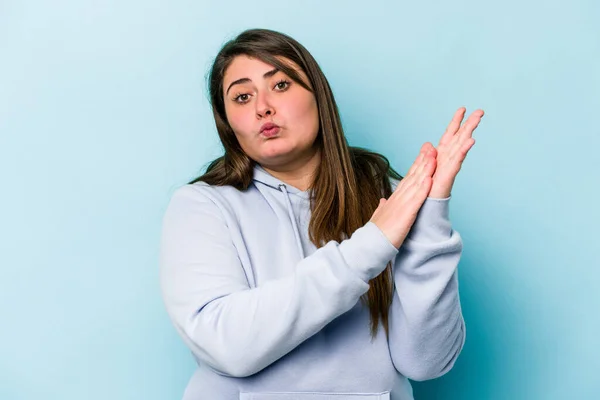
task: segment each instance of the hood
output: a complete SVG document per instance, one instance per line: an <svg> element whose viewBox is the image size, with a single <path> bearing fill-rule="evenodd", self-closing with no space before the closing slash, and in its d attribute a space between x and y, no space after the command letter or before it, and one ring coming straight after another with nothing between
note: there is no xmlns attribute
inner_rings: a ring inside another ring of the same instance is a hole
<svg viewBox="0 0 600 400"><path fill-rule="evenodd" d="M259 164L255 164L253 172L253 181L258 182L279 191L282 191L282 185L287 193L297 195L308 200L310 192L309 190L303 191L295 187L280 180L272 175L268 172L261 166Z"/></svg>
<svg viewBox="0 0 600 400"><path fill-rule="evenodd" d="M296 242L299 252L304 259L305 253L302 244L300 233L289 194L293 194L298 196L305 200L308 200L310 195L310 191L303 191L291 185L285 183L267 172L263 167L258 164L255 164L254 169L253 180L255 184L261 184L278 191L282 192L287 212L294 231Z"/></svg>

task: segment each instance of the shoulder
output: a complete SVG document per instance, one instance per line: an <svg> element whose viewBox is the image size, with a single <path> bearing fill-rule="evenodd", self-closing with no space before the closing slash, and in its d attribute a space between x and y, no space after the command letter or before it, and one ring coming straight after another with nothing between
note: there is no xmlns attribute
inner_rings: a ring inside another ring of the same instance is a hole
<svg viewBox="0 0 600 400"><path fill-rule="evenodd" d="M238 218L240 213L251 203L255 200L253 194L255 190L253 184L247 191L242 191L232 186L226 185L222 186L212 185L202 181L186 184L175 189L172 194L168 206L168 210L183 214L202 213L204 214L209 213L217 215L226 219L234 218Z"/></svg>
<svg viewBox="0 0 600 400"><path fill-rule="evenodd" d="M176 188L171 194L166 207L165 215L165 219L180 218L184 218L188 215L210 210L211 212L218 211L217 202L213 191L210 186L204 183L194 183L192 184L185 184Z"/></svg>
<svg viewBox="0 0 600 400"><path fill-rule="evenodd" d="M188 212L197 211L199 207L205 208L221 208L220 206L225 202L226 204L226 197L219 193L220 192L217 187L208 184L204 182L197 182L193 183L189 183L178 187L172 192L168 204L167 211Z"/></svg>
<svg viewBox="0 0 600 400"><path fill-rule="evenodd" d="M195 183L191 183L185 184L176 188L171 194L170 203L175 203L188 201L205 202L210 201L214 197L215 191L213 187L209 185L204 182L197 182Z"/></svg>
<svg viewBox="0 0 600 400"><path fill-rule="evenodd" d="M223 186L211 185L202 181L197 181L199 182L190 183L180 186L174 190L171 196L171 201L182 199L191 199L197 201L211 201L217 203L227 202L228 199L230 199L244 196L245 192L239 190L232 186L227 185Z"/></svg>

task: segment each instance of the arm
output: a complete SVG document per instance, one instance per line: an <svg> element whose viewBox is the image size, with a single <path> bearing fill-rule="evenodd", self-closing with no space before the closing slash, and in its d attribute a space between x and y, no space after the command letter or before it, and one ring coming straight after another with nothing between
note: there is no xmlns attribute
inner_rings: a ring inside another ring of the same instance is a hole
<svg viewBox="0 0 600 400"><path fill-rule="evenodd" d="M451 228L449 217L449 198L443 199L428 198L419 213L412 229L395 259L394 272L395 291L390 313L390 331L389 344L392 361L399 372L411 379L419 381L440 377L452 368L464 345L465 339L465 325L462 315L458 288L457 267L462 251L462 242L459 234Z"/></svg>
<svg viewBox="0 0 600 400"><path fill-rule="evenodd" d="M255 288L250 288L220 209L198 185L187 185L176 191L165 213L161 244L161 288L167 311L177 330L196 357L221 374L239 377L249 376L261 370L280 358L320 330L333 319L352 308L369 287L368 281L379 274L398 251L373 223L368 223L340 244L332 241L298 263L294 274L281 279L269 281Z"/></svg>
<svg viewBox="0 0 600 400"><path fill-rule="evenodd" d="M456 112L442 137L436 150L436 165L427 199L420 210L415 221L395 260L394 273L395 292L390 310L390 334L389 343L391 356L397 371L414 380L426 380L442 376L452 368L464 345L466 336L465 325L461 310L458 287L457 267L462 251L462 242L459 234L452 230L448 215L450 195L456 177L467 154L476 141L471 137L485 113L478 108L461 126L466 110L462 106Z"/></svg>

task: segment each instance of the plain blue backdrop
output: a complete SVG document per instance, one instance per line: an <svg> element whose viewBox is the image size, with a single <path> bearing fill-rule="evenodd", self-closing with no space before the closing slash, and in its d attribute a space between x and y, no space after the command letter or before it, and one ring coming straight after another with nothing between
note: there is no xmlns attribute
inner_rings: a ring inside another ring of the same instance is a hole
<svg viewBox="0 0 600 400"><path fill-rule="evenodd" d="M10 400L57 399L64 400L179 399L195 365L173 329L164 310L158 287L158 246L162 214L173 190L198 174L221 151L206 95L205 74L221 44L247 27L266 27L292 35L312 52L331 82L350 143L385 153L399 172L406 172L423 141L437 141L457 107L483 108L487 113L475 134L477 140L457 180L451 205L452 222L464 239L464 253L459 267L461 293L467 328L467 344L454 369L441 379L415 384L416 399L600 399L600 293L599 231L600 217L598 150L600 146L600 5L593 1L450 1L287 2L126 0L118 1L0 1L0 398Z"/></svg>

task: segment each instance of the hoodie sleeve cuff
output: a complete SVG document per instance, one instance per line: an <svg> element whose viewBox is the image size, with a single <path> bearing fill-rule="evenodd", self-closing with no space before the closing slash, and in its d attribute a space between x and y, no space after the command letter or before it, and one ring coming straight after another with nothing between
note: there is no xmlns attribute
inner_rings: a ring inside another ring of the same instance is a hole
<svg viewBox="0 0 600 400"><path fill-rule="evenodd" d="M428 197L425 201L419 212L411 230L408 235L408 239L416 242L433 243L448 240L452 234L452 229L449 217L449 206L451 196L443 199L432 198Z"/></svg>
<svg viewBox="0 0 600 400"><path fill-rule="evenodd" d="M378 227L372 222L368 222L366 225L356 230L353 234L350 239L343 241L338 248L349 267L358 272L362 279L367 282L375 277L385 269L385 265L397 255L398 249L392 244Z"/></svg>

